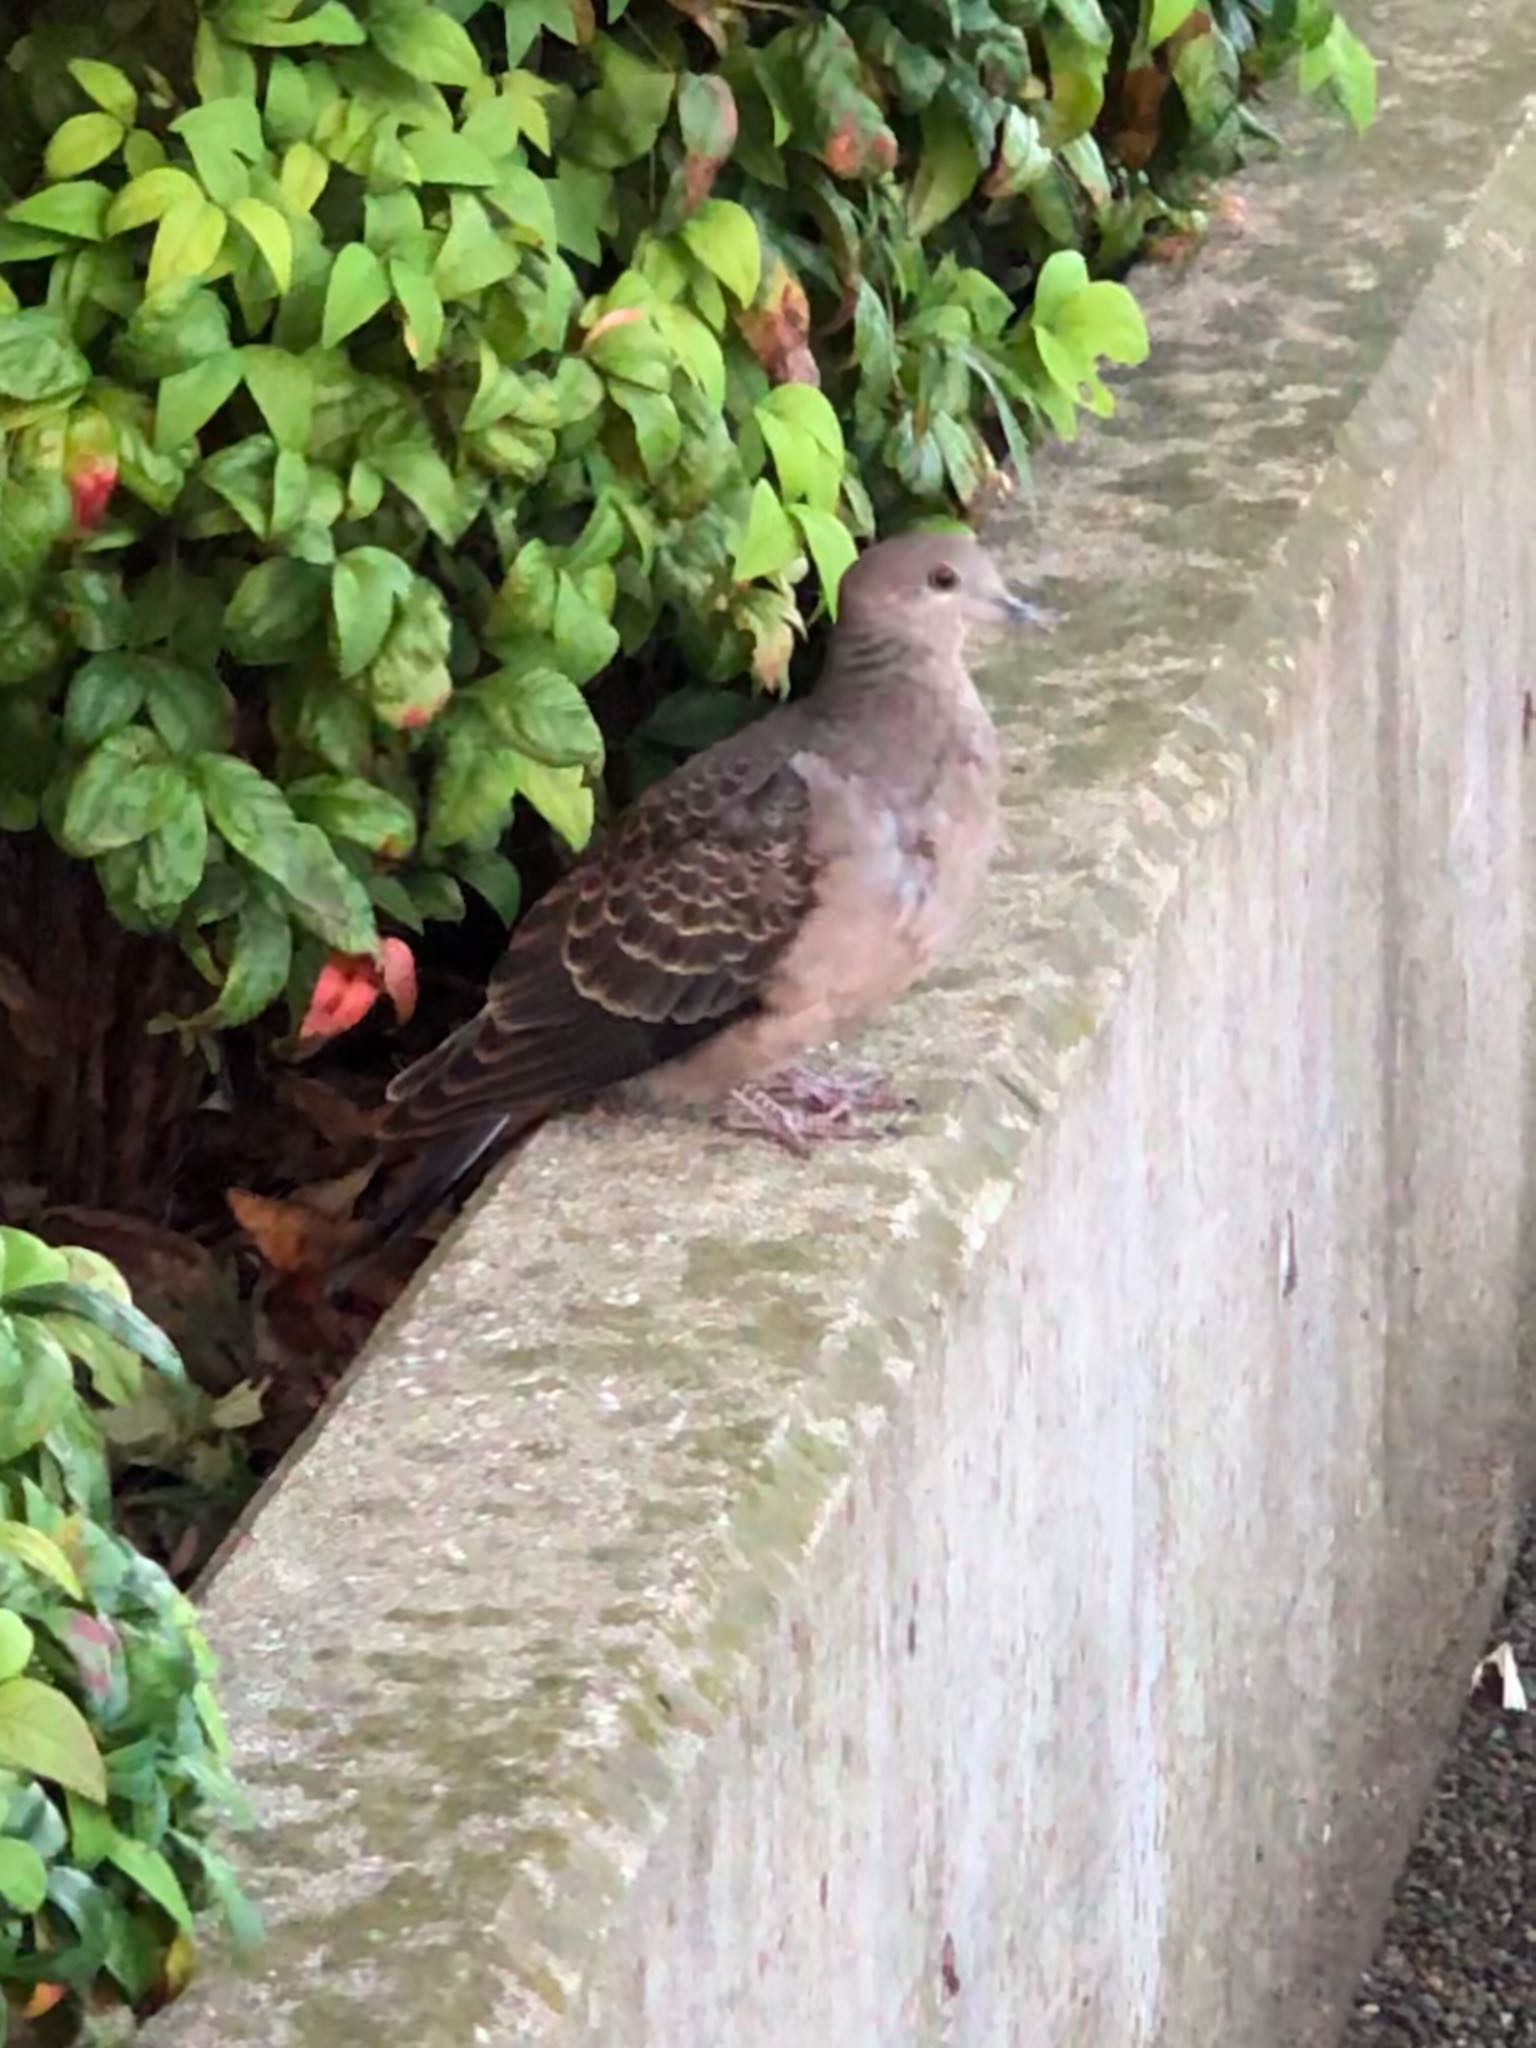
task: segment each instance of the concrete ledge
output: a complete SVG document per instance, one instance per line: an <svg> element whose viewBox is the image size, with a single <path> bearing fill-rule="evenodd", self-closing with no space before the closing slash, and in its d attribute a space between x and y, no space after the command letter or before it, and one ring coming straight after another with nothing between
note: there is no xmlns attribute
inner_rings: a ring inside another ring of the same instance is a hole
<svg viewBox="0 0 1536 2048"><path fill-rule="evenodd" d="M1514 1531L1529 1410L1519 1363L1527 1231L1530 788L1524 729L1536 676L1536 133L1522 126L1522 94L1536 88L1536 12L1469 0L1450 37L1441 0L1379 0L1361 23L1392 63L1383 124L1362 146L1306 120L1296 154L1249 181L1247 225L1148 294L1158 348L1114 423L1053 468L1015 555L1067 620L1033 671L991 678L1011 742L1010 851L967 964L903 1012L874 1049L927 1105L909 1140L803 1164L684 1126L566 1122L536 1143L460 1230L222 1567L206 1604L264 1825L243 1859L273 1925L255 1975L214 1974L149 2032L160 2048L511 2048L939 2048L1288 2048L1329 2042L1458 1700Z"/></svg>

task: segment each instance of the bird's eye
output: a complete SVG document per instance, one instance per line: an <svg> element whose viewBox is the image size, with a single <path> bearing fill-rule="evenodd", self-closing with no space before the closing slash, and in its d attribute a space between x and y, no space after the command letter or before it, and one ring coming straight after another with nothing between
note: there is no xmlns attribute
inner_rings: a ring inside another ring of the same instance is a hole
<svg viewBox="0 0 1536 2048"><path fill-rule="evenodd" d="M948 564L941 564L931 571L928 578L930 588L942 592L949 592L957 587L960 579L956 570Z"/></svg>

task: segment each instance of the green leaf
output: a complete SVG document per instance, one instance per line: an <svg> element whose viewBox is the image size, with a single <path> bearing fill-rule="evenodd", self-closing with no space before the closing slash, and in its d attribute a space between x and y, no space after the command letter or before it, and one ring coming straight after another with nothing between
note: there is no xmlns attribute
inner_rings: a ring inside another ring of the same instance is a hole
<svg viewBox="0 0 1536 2048"><path fill-rule="evenodd" d="M456 544L469 524L471 511L462 503L453 473L435 447L425 441L406 441L372 451L373 466L416 508L432 533L448 547Z"/></svg>
<svg viewBox="0 0 1536 2048"><path fill-rule="evenodd" d="M921 238L956 212L972 194L985 166L979 161L969 122L946 94L925 108L921 118L923 149L911 191L908 213L913 234Z"/></svg>
<svg viewBox="0 0 1536 2048"><path fill-rule="evenodd" d="M1200 0L1151 0L1151 9L1147 31L1148 48L1156 49L1177 31L1194 11Z"/></svg>
<svg viewBox="0 0 1536 2048"><path fill-rule="evenodd" d="M334 347L379 312L391 297L389 281L379 257L363 243L353 242L343 246L333 266L327 288L322 325L322 345L328 349Z"/></svg>
<svg viewBox="0 0 1536 2048"><path fill-rule="evenodd" d="M348 679L368 668L378 655L394 621L396 603L407 597L413 577L409 566L402 558L382 548L364 545L339 556L332 573L331 602L338 673Z"/></svg>
<svg viewBox="0 0 1536 2048"><path fill-rule="evenodd" d="M828 513L836 506L846 466L846 452L841 425L833 408L821 391L801 383L775 386L753 411L773 458L784 498L805 501Z"/></svg>
<svg viewBox="0 0 1536 2048"><path fill-rule="evenodd" d="M211 269L223 248L228 222L223 209L200 195L195 198L177 199L161 217L152 248L146 285L146 295L152 298L182 281L199 279Z"/></svg>
<svg viewBox="0 0 1536 2048"><path fill-rule="evenodd" d="M209 1890L225 1917L235 1955L239 1957L252 1955L264 1940L264 1925L260 1914L243 1893L228 1863L200 1838L178 1833L176 1840L201 1866Z"/></svg>
<svg viewBox="0 0 1536 2048"><path fill-rule="evenodd" d="M620 637L609 616L613 598L613 583L591 575L579 578L565 571L558 575L550 632L563 671L575 681L583 684L598 674L619 653ZM604 591L604 602L596 602L592 594L594 588Z"/></svg>
<svg viewBox="0 0 1536 2048"><path fill-rule="evenodd" d="M465 136L448 129L424 128L413 131L404 146L406 157L423 183L451 186L490 187L498 183L502 171L496 162Z"/></svg>
<svg viewBox="0 0 1536 2048"><path fill-rule="evenodd" d="M35 1639L32 1632L18 1616L6 1610L0 1610L0 1683L23 1672L34 1653Z"/></svg>
<svg viewBox="0 0 1536 2048"><path fill-rule="evenodd" d="M756 296L761 276L762 252L756 223L746 209L728 200L710 199L682 226L682 237L692 254L729 289L741 305L749 305Z"/></svg>
<svg viewBox="0 0 1536 2048"><path fill-rule="evenodd" d="M418 369L428 370L436 362L441 346L445 322L443 302L436 285L427 274L399 257L389 263L389 276L396 299L405 315L404 338L407 349Z"/></svg>
<svg viewBox="0 0 1536 2048"><path fill-rule="evenodd" d="M63 122L50 139L43 164L48 177L56 181L76 178L104 162L119 150L127 136L123 122L104 112L78 114Z"/></svg>
<svg viewBox="0 0 1536 2048"><path fill-rule="evenodd" d="M312 505L311 473L304 456L289 447L278 451L273 468L271 533L274 537L285 536L289 538L291 551L301 559L313 562L315 566L326 566L330 558L328 552L321 562L296 543L296 532L307 519Z"/></svg>
<svg viewBox="0 0 1536 2048"><path fill-rule="evenodd" d="M286 987L292 963L293 941L288 914L257 888L250 893L236 915L234 941L220 996L212 1006L187 1022L187 1028L229 1027L249 1022L281 997Z"/></svg>
<svg viewBox="0 0 1536 2048"><path fill-rule="evenodd" d="M683 443L682 423L670 397L622 380L614 380L609 387L609 394L614 403L629 416L635 431L636 442L647 476L653 480L661 476L677 458Z"/></svg>
<svg viewBox="0 0 1536 2048"><path fill-rule="evenodd" d="M162 453L169 453L186 445L227 401L241 381L243 373L241 351L229 348L161 380L156 399L155 448Z"/></svg>
<svg viewBox="0 0 1536 2048"><path fill-rule="evenodd" d="M738 582L783 574L800 554L800 545L794 527L772 485L760 478L754 487L747 524L734 556L733 573Z"/></svg>
<svg viewBox="0 0 1536 2048"><path fill-rule="evenodd" d="M91 376L90 363L74 344L57 314L39 307L0 318L0 397L28 403L62 402L84 389Z"/></svg>
<svg viewBox="0 0 1536 2048"><path fill-rule="evenodd" d="M0 1280L5 1291L68 1278L70 1264L65 1254L31 1233L11 1226L0 1226Z"/></svg>
<svg viewBox="0 0 1536 2048"><path fill-rule="evenodd" d="M142 727L132 726L111 733L93 748L71 778L58 835L65 850L79 857L90 857L140 841L168 817L177 800L179 779L167 761L159 736Z"/></svg>
<svg viewBox="0 0 1536 2048"><path fill-rule="evenodd" d="M193 52L193 80L199 100L209 104L232 98L254 102L258 85L255 63L247 50L236 47L218 35L210 21L204 19L198 23Z"/></svg>
<svg viewBox="0 0 1536 2048"><path fill-rule="evenodd" d="M180 1383L186 1376L178 1351L156 1324L130 1303L118 1299L96 1287L82 1285L72 1280L32 1285L7 1302L8 1310L37 1314L55 1312L76 1316L134 1351L165 1376Z"/></svg>
<svg viewBox="0 0 1536 2048"><path fill-rule="evenodd" d="M614 169L638 160L655 145L670 111L675 81L672 73L652 67L609 36L595 36L589 51L600 75L600 85L581 99L575 120L561 147L601 169Z"/></svg>
<svg viewBox="0 0 1536 2048"><path fill-rule="evenodd" d="M101 1755L83 1715L62 1693L37 1680L19 1676L0 1685L0 1766L30 1773L73 1790L98 1803L106 1803L107 1787Z"/></svg>
<svg viewBox="0 0 1536 2048"><path fill-rule="evenodd" d="M1051 80L1051 98L1043 105L1042 124L1048 145L1059 149L1076 136L1090 131L1103 105L1105 76L1112 45L1112 33L1095 0L1052 0L1058 12L1043 25L1043 36Z"/></svg>
<svg viewBox="0 0 1536 2048"><path fill-rule="evenodd" d="M654 321L683 370L716 411L723 411L726 391L725 359L719 342L706 323L682 305L661 302L653 310ZM577 358L568 358L563 368L577 369L583 367Z"/></svg>
<svg viewBox="0 0 1536 2048"><path fill-rule="evenodd" d="M115 571L80 566L63 571L58 578L58 619L74 637L82 652L94 653L121 646L127 640L131 627L131 611L124 592L121 576Z"/></svg>
<svg viewBox="0 0 1536 2048"><path fill-rule="evenodd" d="M89 242L99 242L105 238L107 210L113 195L107 186L95 181L78 180L53 185L9 207L5 216L11 222Z"/></svg>
<svg viewBox="0 0 1536 2048"><path fill-rule="evenodd" d="M1335 14L1324 40L1302 52L1299 67L1300 89L1310 94L1330 89L1357 131L1364 131L1374 121L1377 103L1377 76L1375 60L1365 45L1355 36L1341 16Z"/></svg>
<svg viewBox="0 0 1536 2048"><path fill-rule="evenodd" d="M81 89L96 105L126 128L132 126L137 117L138 95L129 78L121 69L109 63L83 58L69 60L67 69Z"/></svg>
<svg viewBox="0 0 1536 2048"><path fill-rule="evenodd" d="M252 240L262 257L277 293L287 293L292 282L294 249L292 231L286 218L275 206L254 197L236 199L230 208L230 215Z"/></svg>
<svg viewBox="0 0 1536 2048"><path fill-rule="evenodd" d="M248 345L240 351L246 386L271 431L279 449L302 453L308 443L314 406L314 379L311 365L305 359L275 346Z"/></svg>
<svg viewBox="0 0 1536 2048"><path fill-rule="evenodd" d="M501 93L513 110L519 131L545 156L552 154L552 140L545 98L553 89L549 82L526 70L512 70L502 80Z"/></svg>
<svg viewBox="0 0 1536 2048"><path fill-rule="evenodd" d="M713 687L685 686L665 697L637 731L636 737L654 745L690 755L734 734L752 720L753 705L739 694Z"/></svg>
<svg viewBox="0 0 1536 2048"><path fill-rule="evenodd" d="M54 1338L27 1317L0 1316L0 1465L21 1457L58 1425L75 1403L74 1374L67 1354Z"/></svg>
<svg viewBox="0 0 1536 2048"><path fill-rule="evenodd" d="M0 1837L0 1896L13 1911L29 1914L37 1912L47 1899L48 1871L42 1857L27 1843L16 1839ZM15 1621L15 1617L0 1614L0 1623ZM0 1636L0 1651L3 1651L3 1636Z"/></svg>
<svg viewBox="0 0 1536 2048"><path fill-rule="evenodd" d="M494 732L479 705L469 702L454 706L446 722L430 790L427 839L428 850L457 845L493 843L505 830L517 789L516 760L511 749L497 745Z"/></svg>
<svg viewBox="0 0 1536 2048"><path fill-rule="evenodd" d="M1090 404L1103 413L1113 408L1109 396L1098 383L1096 366L1100 355L1128 365L1144 361L1149 345L1144 321L1133 295L1122 285L1108 281L1089 282L1085 261L1077 251L1057 251L1044 263L1038 281L1029 327L1045 368L1059 388L1075 402Z"/></svg>
<svg viewBox="0 0 1536 2048"><path fill-rule="evenodd" d="M440 8L427 4L427 0L372 0L368 20L371 40L387 59L415 77L437 84L466 88L479 82L483 74L476 48L467 31Z"/></svg>
<svg viewBox="0 0 1536 2048"><path fill-rule="evenodd" d="M67 1792L66 1803L69 1819L70 1842L74 1860L84 1869L93 1870L106 1859L116 1834L107 1809L88 1800L73 1792Z"/></svg>
<svg viewBox="0 0 1536 2048"><path fill-rule="evenodd" d="M488 852L467 852L456 857L455 864L459 876L488 903L506 925L511 925L516 918L521 904L522 892L520 876L514 864L502 854Z"/></svg>
<svg viewBox="0 0 1536 2048"><path fill-rule="evenodd" d="M150 720L172 753L179 755L221 748L229 741L233 709L230 693L213 672L157 657L148 661L147 698Z"/></svg>
<svg viewBox="0 0 1536 2048"><path fill-rule="evenodd" d="M228 352L231 341L229 315L216 293L205 285L187 284L137 308L113 348L114 366L133 382L150 382L176 373L210 357Z"/></svg>
<svg viewBox="0 0 1536 2048"><path fill-rule="evenodd" d="M119 1832L115 1836L106 1860L120 1870L168 1915L184 1933L191 1933L193 1924L191 1911L183 1890L170 1863L160 1851Z"/></svg>
<svg viewBox="0 0 1536 2048"><path fill-rule="evenodd" d="M551 767L515 751L509 756L514 768L517 791L575 852L582 850L590 839L594 818L594 796L580 768Z"/></svg>
<svg viewBox="0 0 1536 2048"><path fill-rule="evenodd" d="M323 569L286 557L263 560L245 573L225 612L225 642L237 659L254 666L279 665L292 657L323 616L328 580Z"/></svg>
<svg viewBox="0 0 1536 2048"><path fill-rule="evenodd" d="M202 201L203 196L195 180L183 169L168 165L158 165L136 176L113 197L105 217L106 233L113 237L130 232L140 226L159 221L176 205Z"/></svg>
<svg viewBox="0 0 1536 2048"><path fill-rule="evenodd" d="M610 174L584 166L562 153L556 165L556 175L548 187L560 244L590 262L600 262L604 254L601 237L610 227L614 210L613 194L614 180Z"/></svg>
<svg viewBox="0 0 1536 2048"><path fill-rule="evenodd" d="M604 750L602 734L581 690L564 674L549 668L534 668L524 672L500 671L475 686L501 737L535 760L552 767L601 767Z"/></svg>
<svg viewBox="0 0 1536 2048"><path fill-rule="evenodd" d="M257 434L226 447L204 461L198 473L202 482L227 502L258 537L265 538L269 533L275 481L276 446L269 434Z"/></svg>
<svg viewBox="0 0 1536 2048"><path fill-rule="evenodd" d="M279 175L280 188L284 198L295 211L302 214L311 213L325 190L329 180L330 166L326 158L307 141L301 140L292 144L285 152Z"/></svg>
<svg viewBox="0 0 1536 2048"><path fill-rule="evenodd" d="M448 662L452 628L442 594L428 580L413 576L384 642L367 675L366 694L376 717L396 730L409 730L429 724L445 706L453 688Z"/></svg>
<svg viewBox="0 0 1536 2048"><path fill-rule="evenodd" d="M340 775L315 775L289 785L286 793L298 816L321 827L332 839L342 839L399 860L410 852L416 840L416 820L409 806L398 797L360 777Z"/></svg>
<svg viewBox="0 0 1536 2048"><path fill-rule="evenodd" d="M220 19L223 34L233 42L267 48L295 48L312 46L357 47L368 41L366 32L344 0L323 0L321 5L299 20L290 19L294 10L282 0L270 0L263 10L249 5L226 9Z"/></svg>
<svg viewBox="0 0 1536 2048"><path fill-rule="evenodd" d="M834 620L837 615L837 594L842 576L857 557L857 544L842 522L830 511L816 509L809 505L796 505L791 508L791 515L801 531L821 581L829 613Z"/></svg>
<svg viewBox="0 0 1536 2048"><path fill-rule="evenodd" d="M450 196L451 225L432 270L432 284L444 301L463 298L486 289L513 274L522 262L521 249L512 237L493 226L481 202L470 192L455 192Z"/></svg>
<svg viewBox="0 0 1536 2048"><path fill-rule="evenodd" d="M14 1558L29 1570L57 1586L74 1601L84 1601L85 1594L75 1569L63 1549L47 1534L23 1522L0 1521L0 1552Z"/></svg>
<svg viewBox="0 0 1536 2048"><path fill-rule="evenodd" d="M230 847L279 886L300 922L331 946L348 953L372 953L378 938L366 892L340 861L323 831L298 819L280 789L248 763L222 754L205 754L197 760L198 779L210 817Z"/></svg>

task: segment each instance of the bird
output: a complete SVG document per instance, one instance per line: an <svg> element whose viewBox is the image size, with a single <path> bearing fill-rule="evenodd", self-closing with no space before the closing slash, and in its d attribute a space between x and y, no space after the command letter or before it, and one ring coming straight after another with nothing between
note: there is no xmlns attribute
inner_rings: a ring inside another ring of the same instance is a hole
<svg viewBox="0 0 1536 2048"><path fill-rule="evenodd" d="M999 739L965 661L978 630L1044 622L1044 614L1010 587L989 551L970 533L926 532L890 538L869 548L844 573L828 655L815 687L699 753L649 788L521 920L491 977L480 1012L391 1081L374 1135L382 1157L417 1162L377 1229L392 1237L414 1226L481 1161L563 1108L619 1088L656 1107L744 1101L766 1111L763 1083L806 1081L800 1062L894 1001L951 953L981 892L995 845L1000 778ZM849 1109L836 1087L811 1075L809 1111L776 1100L771 1113L796 1149Z"/></svg>

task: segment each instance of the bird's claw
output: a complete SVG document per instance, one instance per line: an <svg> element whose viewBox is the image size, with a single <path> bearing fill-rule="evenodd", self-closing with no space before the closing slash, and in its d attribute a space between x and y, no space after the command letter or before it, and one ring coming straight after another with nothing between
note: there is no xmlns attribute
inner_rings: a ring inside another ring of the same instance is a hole
<svg viewBox="0 0 1536 2048"><path fill-rule="evenodd" d="M806 1156L817 1142L857 1141L893 1135L901 1118L917 1105L896 1092L886 1077L873 1068L861 1067L835 1072L800 1064L762 1083L740 1088L732 1094L720 1117L724 1127L739 1134L762 1136L799 1156Z"/></svg>

